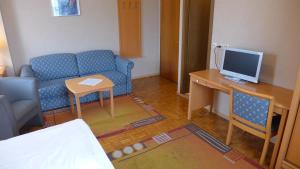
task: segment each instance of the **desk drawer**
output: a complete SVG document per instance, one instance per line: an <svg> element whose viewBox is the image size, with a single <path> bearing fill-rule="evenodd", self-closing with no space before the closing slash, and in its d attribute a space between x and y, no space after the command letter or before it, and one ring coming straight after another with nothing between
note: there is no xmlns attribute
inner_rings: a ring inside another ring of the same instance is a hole
<svg viewBox="0 0 300 169"><path fill-rule="evenodd" d="M209 81L207 81L206 84L206 86L212 88L223 92L228 93L230 92L230 88L226 87L227 86L222 85Z"/></svg>
<svg viewBox="0 0 300 169"><path fill-rule="evenodd" d="M192 81L197 84L205 86L207 86L207 82L203 80L199 79L194 79L193 77Z"/></svg>
<svg viewBox="0 0 300 169"><path fill-rule="evenodd" d="M201 79L195 78L190 79L193 81L191 82L198 84L209 88L216 89L223 92L228 93L230 92L230 88L227 87L222 85L217 84L213 82L208 81Z"/></svg>

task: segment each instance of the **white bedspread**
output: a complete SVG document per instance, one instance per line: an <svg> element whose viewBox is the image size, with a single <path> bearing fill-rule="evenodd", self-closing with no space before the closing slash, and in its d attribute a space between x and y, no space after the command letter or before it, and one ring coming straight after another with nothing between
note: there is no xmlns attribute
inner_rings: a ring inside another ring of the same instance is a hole
<svg viewBox="0 0 300 169"><path fill-rule="evenodd" d="M48 128L0 142L0 168L3 169L114 169L114 168L103 149L85 122L81 120L75 120L70 122Z"/></svg>

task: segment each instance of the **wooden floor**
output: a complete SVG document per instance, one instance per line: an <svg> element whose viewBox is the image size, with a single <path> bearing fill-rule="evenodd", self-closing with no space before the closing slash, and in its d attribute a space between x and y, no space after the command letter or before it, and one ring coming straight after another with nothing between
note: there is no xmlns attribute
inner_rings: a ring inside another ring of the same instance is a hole
<svg viewBox="0 0 300 169"><path fill-rule="evenodd" d="M187 119L187 114L188 100L185 98L177 95L176 91L177 87L176 84L163 78L157 76L154 77L139 79L133 81L133 93L145 101L146 103L151 105L162 114L167 117L167 120L151 125L139 128L111 137L105 138L100 141L104 149L108 152L125 147L125 146L130 145L153 136L181 126L190 122ZM215 137L224 142L227 134L228 122L214 113L209 113L205 110L202 110L193 114L192 122L194 123ZM233 135L232 142L230 146L246 155L247 156L257 161L259 159L263 145L263 140L235 128ZM70 120L69 116L59 115L56 119L62 122ZM269 162L273 145L270 146L266 161L267 165Z"/></svg>

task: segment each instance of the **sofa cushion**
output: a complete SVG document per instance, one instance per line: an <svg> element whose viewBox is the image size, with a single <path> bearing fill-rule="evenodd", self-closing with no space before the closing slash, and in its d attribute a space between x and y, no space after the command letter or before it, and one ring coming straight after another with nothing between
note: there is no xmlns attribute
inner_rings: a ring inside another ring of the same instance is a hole
<svg viewBox="0 0 300 169"><path fill-rule="evenodd" d="M99 73L106 71L111 71L116 70L115 57L115 56L111 50L92 50L94 51L89 51L78 53L76 57L77 57L78 66L79 70L79 74L82 76L83 75Z"/></svg>
<svg viewBox="0 0 300 169"><path fill-rule="evenodd" d="M68 78L64 78L52 80L46 81L42 81L40 82L39 91L40 98L43 99L47 98L58 97L67 95L67 90L65 84L65 80L72 78L70 77Z"/></svg>
<svg viewBox="0 0 300 169"><path fill-rule="evenodd" d="M35 77L42 81L50 80L68 77L77 76L78 74L78 68L75 54L66 53L62 53L60 54L56 54L46 55L38 57L31 59L31 63L33 72Z"/></svg>

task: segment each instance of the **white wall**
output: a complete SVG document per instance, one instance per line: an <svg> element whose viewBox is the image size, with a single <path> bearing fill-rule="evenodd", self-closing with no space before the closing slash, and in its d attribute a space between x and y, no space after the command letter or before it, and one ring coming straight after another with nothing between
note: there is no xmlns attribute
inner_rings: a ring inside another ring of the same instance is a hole
<svg viewBox="0 0 300 169"><path fill-rule="evenodd" d="M14 75L14 71L9 50L7 43L6 35L4 29L2 18L1 11L0 13L0 65L5 65L6 67L6 71L8 75Z"/></svg>
<svg viewBox="0 0 300 169"><path fill-rule="evenodd" d="M242 48L253 50L263 51L265 54L261 74L261 80L270 83L287 88L293 89L295 84L297 72L300 65L300 54L299 50L300 46L300 12L299 8L300 4L300 0L219 0L215 0L212 41L220 44L227 44L231 47ZM223 94L217 94L215 105L219 105L216 109L216 111L224 114L228 114L228 96ZM214 58L212 50L210 66L214 68Z"/></svg>
<svg viewBox="0 0 300 169"><path fill-rule="evenodd" d="M158 75L160 72L160 0L142 0L142 58L134 59L133 60L135 63L135 67L133 71L134 78L135 77L141 77L149 75Z"/></svg>
<svg viewBox="0 0 300 169"><path fill-rule="evenodd" d="M81 15L72 17L52 17L51 0L2 0L0 3L0 9L2 13L12 59L16 70L18 70L23 63L28 63L30 58L46 54L62 52L77 52L94 49L110 49L119 54L119 40L118 23L117 0L80 0ZM134 59L135 65L133 72L133 76L143 76L149 74L159 74L159 0L142 0L142 38L143 56L139 59Z"/></svg>

